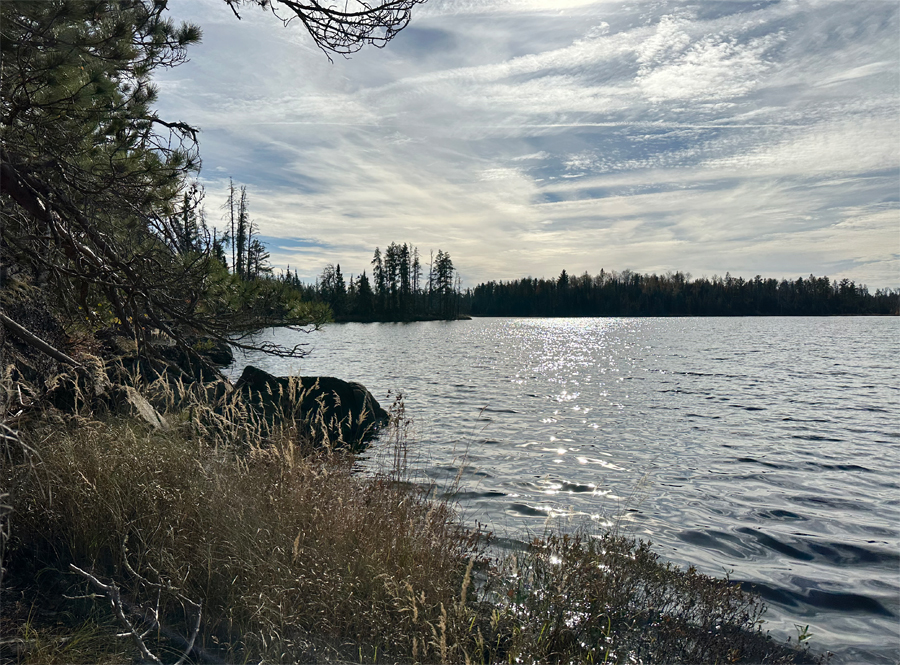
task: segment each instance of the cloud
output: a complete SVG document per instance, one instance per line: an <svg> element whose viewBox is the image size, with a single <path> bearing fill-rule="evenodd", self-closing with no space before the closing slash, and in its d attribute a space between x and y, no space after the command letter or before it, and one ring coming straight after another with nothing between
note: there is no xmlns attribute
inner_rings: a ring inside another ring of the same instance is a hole
<svg viewBox="0 0 900 665"><path fill-rule="evenodd" d="M327 263L341 263L345 274L366 269L374 247L395 241L448 250L470 285L486 279L616 268L778 276L833 272L880 286L898 286L899 63L897 52L898 8L894 2L818 2L702 3L641 1L634 3L539 0L429 1L392 44L329 63L297 26L285 29L266 12L249 12L237 23L219 0L188 0L174 9L204 26L204 44L192 52L192 62L169 72L161 82L161 113L199 125L211 219L216 218L228 175L251 189L251 212L268 238L273 260L311 278Z"/></svg>
<svg viewBox="0 0 900 665"><path fill-rule="evenodd" d="M698 42L691 44L676 56L668 58L660 63L656 57L650 62L642 62L637 81L644 95L652 102L670 100L688 100L695 102L730 100L745 96L758 86L761 78L771 64L764 59L765 53L779 37L752 40L749 44L744 45L715 36L708 36ZM675 45L680 46L679 40L669 44L670 48Z"/></svg>
<svg viewBox="0 0 900 665"><path fill-rule="evenodd" d="M876 171L896 169L898 165L898 146L900 142L900 127L888 118L858 118L854 120L819 123L811 127L787 133L783 139L761 146L754 146L752 150L710 160L705 165L710 168L751 171L754 175L803 175L843 173L864 175Z"/></svg>

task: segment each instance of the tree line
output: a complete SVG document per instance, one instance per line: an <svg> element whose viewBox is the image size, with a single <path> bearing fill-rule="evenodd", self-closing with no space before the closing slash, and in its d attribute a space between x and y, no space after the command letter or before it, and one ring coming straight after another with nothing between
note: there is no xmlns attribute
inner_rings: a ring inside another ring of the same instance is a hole
<svg viewBox="0 0 900 665"><path fill-rule="evenodd" d="M812 275L794 280L755 277L749 280L731 276L693 279L681 272L645 275L626 270L620 273L601 270L599 274L571 277L564 269L556 279L525 278L506 282L489 281L467 291L462 298L464 312L477 316L579 317L584 316L739 316L800 315L814 316L831 315L897 315L900 311L900 289L879 289L874 293L848 279L836 280Z"/></svg>
<svg viewBox="0 0 900 665"><path fill-rule="evenodd" d="M329 305L337 321L403 321L459 318L461 304L460 281L449 253L439 249L436 254L430 253L425 264L417 247L407 243L399 244L393 241L383 252L376 246L371 263L371 279L365 270L360 274L346 279L339 265L328 264L313 284L303 284L296 271L287 270L280 278L295 288L307 299Z"/></svg>

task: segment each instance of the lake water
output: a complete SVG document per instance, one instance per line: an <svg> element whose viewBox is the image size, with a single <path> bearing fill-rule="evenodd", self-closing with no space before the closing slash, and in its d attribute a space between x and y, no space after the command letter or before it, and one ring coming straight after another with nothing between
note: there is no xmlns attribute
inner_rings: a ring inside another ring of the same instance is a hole
<svg viewBox="0 0 900 665"><path fill-rule="evenodd" d="M652 541L654 550L667 560L711 574L754 583L769 605L766 628L780 638L798 635L794 624L809 625L814 649L835 651L833 662L897 663L900 658L900 390L897 379L900 324L897 318L577 319L489 319L403 324L335 324L309 336L282 329L266 331L267 338L284 343L309 342L310 356L299 361L257 356L240 357L231 371L236 374L249 362L276 374L329 375L362 382L386 406L388 392L402 393L415 433L410 460L423 479L448 488L459 477L458 504L465 522L486 524L502 544L525 540L550 528L603 530L611 524L630 535ZM376 468L386 456L375 443L363 464Z"/></svg>

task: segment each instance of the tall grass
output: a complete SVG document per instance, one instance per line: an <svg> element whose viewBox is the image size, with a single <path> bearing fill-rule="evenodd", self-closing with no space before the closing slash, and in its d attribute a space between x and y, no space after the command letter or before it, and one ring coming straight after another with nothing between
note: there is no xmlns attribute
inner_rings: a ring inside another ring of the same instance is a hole
<svg viewBox="0 0 900 665"><path fill-rule="evenodd" d="M80 422L77 427L34 432L42 460L34 471L18 473L16 468L4 469L4 484L11 489L16 515L10 566L20 579L37 578L44 568L63 572L71 562L102 577L120 580L138 603L148 601L125 565L176 585L184 595L204 602L208 633L228 645L229 659L246 652L280 660L283 654L304 653L319 641L341 652L345 646L393 652L413 638L397 620L411 588L423 607L437 606L457 592L461 565L477 541L453 524L447 505L432 504L387 478L360 479L352 474L347 460L299 455L291 443L255 449L241 458L175 432L154 430L126 420Z"/></svg>
<svg viewBox="0 0 900 665"><path fill-rule="evenodd" d="M448 503L432 500L433 494L405 481L408 441L404 432L394 430L395 456L391 474L367 476L354 472L352 457L309 445L289 420L279 429L244 419L238 405L221 396L214 406L203 391L186 388L179 393L152 381L142 383L143 394L165 412L165 428L120 415L88 413L37 419L16 438L4 438L0 483L13 512L7 549L2 628L5 660L22 663L107 661L138 653L127 639L120 638L106 598L96 596L84 577L70 571L72 564L122 591L123 607L140 627L156 611L159 625L145 637L148 649L173 662L183 648L176 636L189 634L193 610L183 600L202 604L203 625L192 659L232 662L610 662L791 662L798 653L773 644L758 632L760 601L726 582L661 564L647 546L614 536L553 536L536 541L522 554L497 561L486 556L482 534L462 529ZM394 411L396 424L405 419L401 404Z"/></svg>

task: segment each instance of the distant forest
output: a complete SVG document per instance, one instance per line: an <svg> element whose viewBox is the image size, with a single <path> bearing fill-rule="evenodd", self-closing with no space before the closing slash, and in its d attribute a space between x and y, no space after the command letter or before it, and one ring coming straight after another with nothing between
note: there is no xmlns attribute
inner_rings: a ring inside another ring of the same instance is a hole
<svg viewBox="0 0 900 665"><path fill-rule="evenodd" d="M587 273L572 278L564 269L557 278L525 278L504 282L491 281L463 290L449 254L441 250L423 259L414 245L391 243L383 252L376 247L371 264L371 279L366 271L346 279L339 266L328 264L313 284L302 283L296 271L283 273L280 279L301 293L303 300L329 305L336 321L403 321L458 318L462 316L574 317L603 316L775 316L900 315L900 289L880 289L871 294L867 287L846 279L838 280L812 276L793 280L756 277L749 280L731 276L693 279L681 272L645 275L630 271Z"/></svg>
<svg viewBox="0 0 900 665"><path fill-rule="evenodd" d="M589 316L758 316L897 315L900 311L900 289L881 289L872 294L867 288L848 279L833 281L826 277L811 276L794 280L763 279L759 276L749 280L731 276L693 279L680 272L663 275L645 275L627 271L619 273L602 271L594 277L587 273L571 278L564 269L557 279L537 279L529 277L507 282L492 281L480 284L463 296L463 311L474 316L578 317Z"/></svg>
<svg viewBox="0 0 900 665"><path fill-rule="evenodd" d="M175 253L209 255L230 278L232 286L226 299L233 319L250 316L262 322L304 318L320 320L330 312L335 321L391 321L446 320L472 316L569 317L634 316L781 316L900 315L900 289L880 289L873 292L849 279L836 280L812 276L791 280L756 277L747 280L729 275L694 279L681 272L645 275L627 270L572 276L564 269L557 278L524 278L508 281L490 281L464 290L449 253L439 249L423 257L413 244L392 242L382 251L376 247L368 270L346 277L339 265L328 264L312 284L303 282L295 269L274 274L266 247L260 242L256 225L249 217L247 190L231 183L226 208L226 228L223 234L206 228L201 202L204 194L195 184L183 194L180 211L170 219L172 243Z"/></svg>
<svg viewBox="0 0 900 665"><path fill-rule="evenodd" d="M328 264L313 284L302 283L296 271L287 270L280 279L300 292L305 300L330 305L335 321L400 321L452 319L460 317L462 301L459 278L449 254L439 249L436 254L429 254L427 261L419 255L418 248L406 243L401 245L393 242L382 252L376 247L371 264L371 280L365 271L346 280L339 265Z"/></svg>

